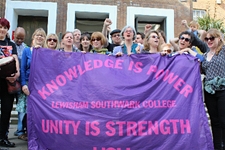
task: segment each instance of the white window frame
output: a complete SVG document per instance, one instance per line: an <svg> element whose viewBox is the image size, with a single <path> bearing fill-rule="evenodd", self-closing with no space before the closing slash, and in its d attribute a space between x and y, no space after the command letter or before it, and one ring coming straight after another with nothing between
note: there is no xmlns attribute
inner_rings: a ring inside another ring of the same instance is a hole
<svg viewBox="0 0 225 150"><path fill-rule="evenodd" d="M135 15L139 15L156 16L165 17L166 21L166 26L165 24L166 30L166 40L174 38L174 10L172 9L166 9L152 8L134 7L129 7L131 6L127 7L127 25L135 26Z"/></svg>
<svg viewBox="0 0 225 150"><path fill-rule="evenodd" d="M198 17L203 18L204 15L206 15L206 11L205 10L197 9L193 9L193 20L197 20ZM196 14L199 13L199 15Z"/></svg>
<svg viewBox="0 0 225 150"><path fill-rule="evenodd" d="M16 1L6 0L5 18L9 21L11 26L8 32L11 36L12 31L15 30L18 24L18 15L27 15L25 14L18 14L16 10L22 10L30 12L28 13L34 16L36 16L38 15L34 13L38 10L39 11L43 11L43 10L47 12L47 15L44 17L48 17L47 34L52 33L56 33L56 29L57 11L57 3L53 2L40 2L22 1ZM33 12L31 11L34 10Z"/></svg>
<svg viewBox="0 0 225 150"><path fill-rule="evenodd" d="M75 22L76 22L75 18L76 12L89 12L96 13L94 12L101 13L108 13L109 15L109 20L110 18L113 23L111 26L112 31L113 30L116 29L117 25L117 6L102 5L84 4L80 4L68 3L67 6L68 6L67 13L67 26L66 30L69 31L74 31L75 27Z"/></svg>

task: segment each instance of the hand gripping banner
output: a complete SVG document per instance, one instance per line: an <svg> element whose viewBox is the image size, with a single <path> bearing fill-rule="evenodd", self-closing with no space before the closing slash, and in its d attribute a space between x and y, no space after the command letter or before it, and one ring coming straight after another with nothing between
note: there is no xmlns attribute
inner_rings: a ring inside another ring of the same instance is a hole
<svg viewBox="0 0 225 150"><path fill-rule="evenodd" d="M28 147L32 150L213 150L211 133L203 102L201 80L199 68L199 63L196 58L188 55L178 55L173 57L165 56L158 54L138 54L129 56L125 55L121 57L109 56L97 54L69 53L50 50L40 48L33 51L30 76L29 81L29 86L31 93L28 99L28 132L29 136Z"/></svg>

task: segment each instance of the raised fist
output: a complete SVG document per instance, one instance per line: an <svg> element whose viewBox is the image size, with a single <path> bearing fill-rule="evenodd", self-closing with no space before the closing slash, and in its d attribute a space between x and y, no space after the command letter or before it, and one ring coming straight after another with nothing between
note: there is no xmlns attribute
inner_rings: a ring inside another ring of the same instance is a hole
<svg viewBox="0 0 225 150"><path fill-rule="evenodd" d="M108 18L106 18L104 22L104 25L107 26L111 25L112 23L112 21Z"/></svg>

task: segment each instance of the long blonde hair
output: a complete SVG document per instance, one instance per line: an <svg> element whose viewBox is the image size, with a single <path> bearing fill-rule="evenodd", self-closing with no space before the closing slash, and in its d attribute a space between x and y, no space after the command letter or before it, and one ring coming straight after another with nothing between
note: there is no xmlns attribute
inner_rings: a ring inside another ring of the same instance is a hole
<svg viewBox="0 0 225 150"><path fill-rule="evenodd" d="M47 40L51 37L55 37L56 39L57 40L55 49L59 49L60 47L59 39L57 35L58 34L51 33L50 35L49 33L46 37L44 45L45 48L48 48L48 44L47 46L48 41Z"/></svg>
<svg viewBox="0 0 225 150"><path fill-rule="evenodd" d="M43 35L45 39L46 37L46 33L43 28L37 28L32 35L32 41L31 45L34 46L34 39L35 35L39 33ZM41 46L44 46L44 42L43 45Z"/></svg>
<svg viewBox="0 0 225 150"><path fill-rule="evenodd" d="M149 42L148 42L151 34L153 33L157 34L158 37L159 35L159 33L155 30L150 30L146 35L144 39L143 46L144 44L144 50L150 50L150 46ZM158 53L160 50L160 43L157 48Z"/></svg>
<svg viewBox="0 0 225 150"><path fill-rule="evenodd" d="M213 29L213 28L209 30L208 29L207 34L210 34L208 35L212 36L216 38L220 38L220 40L218 44L218 46L215 52L216 55L218 55L218 53L219 53L221 49L224 44L224 39L223 41L222 33L216 29Z"/></svg>

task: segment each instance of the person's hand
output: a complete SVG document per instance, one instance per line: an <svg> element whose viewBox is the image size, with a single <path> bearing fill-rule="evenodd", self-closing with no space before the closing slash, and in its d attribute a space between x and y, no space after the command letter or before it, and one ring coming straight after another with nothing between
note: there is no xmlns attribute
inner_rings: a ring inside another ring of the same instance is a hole
<svg viewBox="0 0 225 150"><path fill-rule="evenodd" d="M160 55L164 56L168 54L167 52L160 52Z"/></svg>
<svg viewBox="0 0 225 150"><path fill-rule="evenodd" d="M119 57L123 55L123 53L121 52L119 52L115 54L117 55L115 56Z"/></svg>
<svg viewBox="0 0 225 150"><path fill-rule="evenodd" d="M86 51L82 51L80 52L86 54Z"/></svg>
<svg viewBox="0 0 225 150"><path fill-rule="evenodd" d="M6 81L7 80L11 83L15 82L17 78L15 77L15 73L13 77L6 77Z"/></svg>
<svg viewBox="0 0 225 150"><path fill-rule="evenodd" d="M183 54L185 52L189 52L190 48L186 48L184 49L183 49L179 51L177 51L179 54Z"/></svg>
<svg viewBox="0 0 225 150"><path fill-rule="evenodd" d="M187 21L186 20L182 20L181 23L183 25L187 25Z"/></svg>
<svg viewBox="0 0 225 150"><path fill-rule="evenodd" d="M135 49L136 51L136 53L141 53L140 46L139 44Z"/></svg>
<svg viewBox="0 0 225 150"><path fill-rule="evenodd" d="M104 26L110 26L112 23L112 21L108 18L106 18L104 22Z"/></svg>
<svg viewBox="0 0 225 150"><path fill-rule="evenodd" d="M109 26L107 26L107 32L110 33L111 31L111 27Z"/></svg>
<svg viewBox="0 0 225 150"><path fill-rule="evenodd" d="M22 87L22 92L23 90L24 94L28 96L29 94L30 96L30 92L27 85L25 85Z"/></svg>
<svg viewBox="0 0 225 150"><path fill-rule="evenodd" d="M35 45L34 48L41 48L43 46L39 45Z"/></svg>
<svg viewBox="0 0 225 150"><path fill-rule="evenodd" d="M11 83L15 82L19 76L18 71L17 73L11 74L11 76L10 77L6 77L6 81L7 80Z"/></svg>
<svg viewBox="0 0 225 150"><path fill-rule="evenodd" d="M145 29L144 33L147 34L149 30L150 31L152 27L152 25L150 24L146 24L145 27Z"/></svg>

